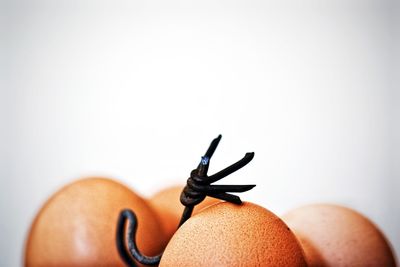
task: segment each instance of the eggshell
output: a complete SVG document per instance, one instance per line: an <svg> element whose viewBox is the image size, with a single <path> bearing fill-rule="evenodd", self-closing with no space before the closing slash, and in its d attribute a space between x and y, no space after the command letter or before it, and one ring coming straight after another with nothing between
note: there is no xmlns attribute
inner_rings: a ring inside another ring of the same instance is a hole
<svg viewBox="0 0 400 267"><path fill-rule="evenodd" d="M77 181L66 186L52 196L45 204L37 215L31 227L25 250L25 266L125 266L120 258L116 248L116 228L118 216L122 209L130 208L137 214L138 222L137 242L139 249L148 255L154 255L162 251L161 245L158 238L164 234L153 210L144 200L128 188L119 183L112 180L101 178L90 178Z"/></svg>
<svg viewBox="0 0 400 267"><path fill-rule="evenodd" d="M165 246L176 231L178 227L183 211L185 207L180 201L180 196L184 186L173 186L160 191L150 198L148 201L153 208L157 213L160 219L161 224L166 234L166 237ZM221 202L220 200L214 198L206 197L200 204L196 205L193 211L193 215L199 212L204 208L209 206L213 204Z"/></svg>
<svg viewBox="0 0 400 267"><path fill-rule="evenodd" d="M183 224L174 235L167 246L160 263L160 267L171 266L265 266L283 267L306 266L302 249L295 236L282 220L271 212L257 205L247 202L242 205L237 205L226 202L222 202L206 208Z"/></svg>
<svg viewBox="0 0 400 267"><path fill-rule="evenodd" d="M394 255L387 240L377 227L365 217L351 209L339 206L326 204L314 204L295 209L286 214L282 218L296 234L303 246L306 256L307 263L311 267L319 267L332 266L337 267L352 266L373 267L382 266L389 267L396 266Z"/></svg>

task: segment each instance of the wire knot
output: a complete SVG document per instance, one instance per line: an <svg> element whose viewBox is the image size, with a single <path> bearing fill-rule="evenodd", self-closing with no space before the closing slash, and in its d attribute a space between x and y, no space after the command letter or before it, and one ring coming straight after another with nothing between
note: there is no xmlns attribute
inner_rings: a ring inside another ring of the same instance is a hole
<svg viewBox="0 0 400 267"><path fill-rule="evenodd" d="M196 169L192 171L191 175L187 180L187 184L184 188L180 196L180 200L183 205L186 206L193 206L198 204L202 202L205 198L207 196L205 192L198 190L200 188L204 188L201 186L207 185L196 181L199 181L203 178L197 175L197 169Z"/></svg>
<svg viewBox="0 0 400 267"><path fill-rule="evenodd" d="M197 169L192 170L190 176L187 180L187 183L180 196L180 200L183 205L187 207L190 206L194 206L200 203L208 196L237 204L241 204L242 202L238 196L226 193L229 192L244 192L252 189L256 185L210 185L213 183L227 176L248 164L254 158L254 152L248 153L242 159L212 176L207 175L211 157L213 154L222 136L220 136L214 139L205 155L202 157Z"/></svg>

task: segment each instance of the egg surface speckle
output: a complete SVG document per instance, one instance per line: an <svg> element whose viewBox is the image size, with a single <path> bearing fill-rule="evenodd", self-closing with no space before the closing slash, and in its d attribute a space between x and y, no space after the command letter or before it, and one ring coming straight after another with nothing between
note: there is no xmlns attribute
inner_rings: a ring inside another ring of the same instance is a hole
<svg viewBox="0 0 400 267"><path fill-rule="evenodd" d="M271 212L257 205L247 202L239 205L223 202L206 208L183 224L174 235L166 248L160 263L160 267L171 266L208 266L266 266L283 267L306 266L302 249L296 238L283 221Z"/></svg>
<svg viewBox="0 0 400 267"><path fill-rule="evenodd" d="M307 264L311 267L342 267L346 266L365 267L377 267L381 266L390 267L396 266L394 255L387 240L377 227L365 217L351 209L335 205L325 204L315 204L298 208L291 211L281 218L289 225L301 242L306 255Z"/></svg>

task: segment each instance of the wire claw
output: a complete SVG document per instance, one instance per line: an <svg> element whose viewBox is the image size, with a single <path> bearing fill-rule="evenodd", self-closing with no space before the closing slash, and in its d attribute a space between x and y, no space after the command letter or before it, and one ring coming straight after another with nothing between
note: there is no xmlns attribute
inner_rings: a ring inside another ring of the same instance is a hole
<svg viewBox="0 0 400 267"><path fill-rule="evenodd" d="M185 207L185 209L193 209L194 206L203 201L206 196L208 196L223 200L237 204L241 204L242 202L238 196L227 194L227 192L244 192L254 188L255 185L210 185L213 183L229 175L247 165L254 157L254 152L246 153L244 157L235 163L229 166L217 173L211 176L207 175L208 168L210 163L210 159L219 143L222 136L220 135L212 141L205 155L203 156L197 169L193 170L187 181L187 184L183 190L180 198L181 202ZM185 222L189 217L182 216L181 222Z"/></svg>
<svg viewBox="0 0 400 267"><path fill-rule="evenodd" d="M254 153L248 153L240 160L217 173L211 176L207 175L210 160L216 149L222 137L220 134L218 137L213 140L200 162L197 168L191 172L186 185L181 193L180 200L185 207L178 227L180 227L185 221L189 219L193 212L194 206L202 202L207 196L227 201L236 204L242 204L240 197L226 192L234 192L238 193L248 191L255 187L255 185L210 185L213 183L225 177L247 165L254 158ZM118 251L125 264L132 267L136 266L135 260L146 265L155 265L159 264L162 254L151 257L141 254L136 245L136 234L138 222L135 213L128 209L121 211L117 224L116 242ZM125 226L129 220L128 227ZM127 233L124 232L127 228Z"/></svg>

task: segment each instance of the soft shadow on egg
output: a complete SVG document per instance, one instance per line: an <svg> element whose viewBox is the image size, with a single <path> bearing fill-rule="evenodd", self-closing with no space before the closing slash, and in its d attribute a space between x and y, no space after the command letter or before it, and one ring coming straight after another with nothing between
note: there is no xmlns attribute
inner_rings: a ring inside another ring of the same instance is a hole
<svg viewBox="0 0 400 267"><path fill-rule="evenodd" d="M315 204L297 208L285 214L282 218L294 232L302 244L309 267L342 267L347 266L380 267L395 267L396 263L394 254L388 241L378 227L365 217L357 212L348 208L340 206L328 204Z"/></svg>

